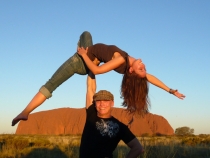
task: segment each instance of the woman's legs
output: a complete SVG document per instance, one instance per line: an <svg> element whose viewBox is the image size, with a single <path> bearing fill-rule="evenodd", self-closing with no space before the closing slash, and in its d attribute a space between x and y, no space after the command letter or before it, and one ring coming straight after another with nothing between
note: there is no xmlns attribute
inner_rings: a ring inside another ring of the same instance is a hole
<svg viewBox="0 0 210 158"><path fill-rule="evenodd" d="M80 35L80 38L78 42L78 46L80 47L84 47L86 50L86 47L88 47L92 45L93 45L92 38L91 34L89 32L85 31Z"/></svg>
<svg viewBox="0 0 210 158"><path fill-rule="evenodd" d="M48 98L52 96L52 92L59 86L68 79L76 73L82 75L86 75L88 72L88 70L82 58L76 53L65 62L59 68L47 82L45 85L41 87L40 92ZM90 33L86 31L80 35L79 43L78 41L78 47L84 47L84 48L88 47L92 45L92 37Z"/></svg>
<svg viewBox="0 0 210 158"><path fill-rule="evenodd" d="M21 120L26 120L28 119L28 115L36 108L42 104L46 99L52 96L52 92L60 85L73 75L76 73L83 75L87 74L87 69L81 57L76 53L71 57L63 64L60 67L49 80L45 85L41 87L39 91L34 97L31 101L21 113L13 119L12 123L12 127L13 126L19 122ZM86 31L81 34L78 44L79 47L83 47L85 48L92 45L92 38L90 33Z"/></svg>
<svg viewBox="0 0 210 158"><path fill-rule="evenodd" d="M32 111L37 107L43 103L46 99L46 97L40 92L38 92L33 98L23 111L13 119L12 123L12 127L13 126L19 122L21 120L27 120L28 118L28 116L30 113Z"/></svg>
<svg viewBox="0 0 210 158"><path fill-rule="evenodd" d="M44 95L45 95L46 98L50 98L52 96L52 92L63 83L76 73L76 74L85 75L87 74L87 69L86 69L83 61L81 57L76 53L65 62L61 65L53 75L46 83L46 84L41 87L39 91Z"/></svg>

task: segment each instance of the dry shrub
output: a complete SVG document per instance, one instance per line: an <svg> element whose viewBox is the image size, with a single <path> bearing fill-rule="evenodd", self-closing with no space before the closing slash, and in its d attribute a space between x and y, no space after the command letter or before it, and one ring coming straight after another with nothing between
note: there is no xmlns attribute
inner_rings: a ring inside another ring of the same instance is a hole
<svg viewBox="0 0 210 158"><path fill-rule="evenodd" d="M184 137L181 142L182 145L187 145L191 146L200 145L210 145L210 138L195 137Z"/></svg>
<svg viewBox="0 0 210 158"><path fill-rule="evenodd" d="M11 140L15 149L19 150L23 150L23 149L28 147L29 146L29 142L28 139L22 138L16 138L13 140Z"/></svg>
<svg viewBox="0 0 210 158"><path fill-rule="evenodd" d="M40 138L38 139L34 139L34 140L30 142L30 147L45 147L50 145L50 141L48 139Z"/></svg>

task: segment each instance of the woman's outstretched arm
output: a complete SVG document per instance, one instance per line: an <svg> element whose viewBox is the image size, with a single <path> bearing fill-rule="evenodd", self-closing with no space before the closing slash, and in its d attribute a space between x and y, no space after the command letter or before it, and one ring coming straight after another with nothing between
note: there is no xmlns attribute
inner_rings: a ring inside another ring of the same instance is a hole
<svg viewBox="0 0 210 158"><path fill-rule="evenodd" d="M121 56L116 57L108 62L103 64L99 66L95 65L90 59L87 55L88 48L84 49L83 47L79 48L78 49L78 53L84 60L89 69L93 72L92 73L96 75L97 74L102 74L110 71L115 69L121 65L121 64L125 62L125 59Z"/></svg>
<svg viewBox="0 0 210 158"><path fill-rule="evenodd" d="M186 96L178 92L178 90L175 90L171 89L167 86L161 81L159 79L152 75L148 74L146 74L146 75L148 82L149 82L154 85L170 93L174 95L180 99L184 99L185 97Z"/></svg>

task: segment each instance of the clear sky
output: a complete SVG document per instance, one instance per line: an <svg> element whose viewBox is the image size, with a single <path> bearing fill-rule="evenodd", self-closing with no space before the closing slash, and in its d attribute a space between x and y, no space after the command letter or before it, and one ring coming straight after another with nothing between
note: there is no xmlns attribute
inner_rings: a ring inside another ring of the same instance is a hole
<svg viewBox="0 0 210 158"><path fill-rule="evenodd" d="M103 43L116 45L133 57L142 59L146 65L147 72L154 75L164 82L167 86L178 90L186 96L185 100L181 100L159 88L150 85L149 95L151 102L151 107L150 112L154 114L160 115L167 119L174 130L179 127L186 126L194 129L196 134L210 134L210 128L209 124L210 116L210 18L210 0L178 0L174 1L162 0L154 0L116 1L110 0L102 1L92 0L94 1L81 0L73 1L65 0L61 1L53 0L39 0L33 1L17 0L0 0L0 7L0 105L0 133L15 133L17 126L11 127L11 122L14 117L22 111L39 89L52 75L60 65L76 52L76 45L80 35L83 31L87 31L91 32L94 43ZM55 90L52 97L34 111L35 112L65 107L80 108L85 107L86 80L86 76L75 75ZM122 75L113 71L105 74L96 76L97 80L97 91L103 89L109 90L115 95L115 107L121 107L120 90Z"/></svg>

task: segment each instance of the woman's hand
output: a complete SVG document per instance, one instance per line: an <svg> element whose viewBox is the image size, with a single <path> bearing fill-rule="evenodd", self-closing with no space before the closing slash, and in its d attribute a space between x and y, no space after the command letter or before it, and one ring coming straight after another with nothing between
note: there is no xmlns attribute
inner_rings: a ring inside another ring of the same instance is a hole
<svg viewBox="0 0 210 158"><path fill-rule="evenodd" d="M88 48L88 46L85 50L83 47L79 47L77 48L77 52L81 57L83 54L87 54Z"/></svg>
<svg viewBox="0 0 210 158"><path fill-rule="evenodd" d="M186 96L178 92L178 90L173 90L175 91L171 93L180 99L184 99L185 97Z"/></svg>

